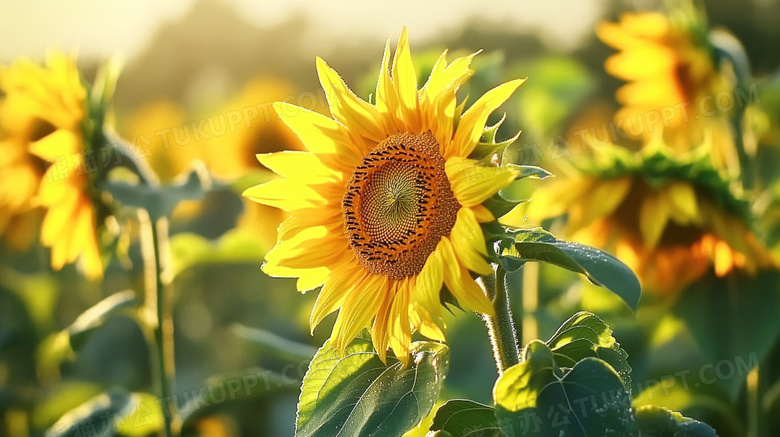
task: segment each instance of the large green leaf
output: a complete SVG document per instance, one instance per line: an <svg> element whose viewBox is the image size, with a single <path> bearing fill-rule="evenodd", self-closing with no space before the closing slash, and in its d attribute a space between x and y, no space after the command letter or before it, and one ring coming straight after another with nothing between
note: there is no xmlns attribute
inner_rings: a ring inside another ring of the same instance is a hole
<svg viewBox="0 0 780 437"><path fill-rule="evenodd" d="M639 281L630 268L610 254L601 250L581 244L559 240L543 229L536 229L512 231L513 242L502 239L500 245L505 249L501 256L513 258L517 261L527 262L532 261L544 262L562 267L572 271L584 274L590 281L615 293L635 311L638 307L641 291Z"/></svg>
<svg viewBox="0 0 780 437"><path fill-rule="evenodd" d="M633 415L630 406L630 396L624 387L619 375L605 361L591 357L587 357L579 361L571 368L561 368L556 363L552 352L546 344L535 339L525 349L523 362L510 368L499 377L494 388L494 397L498 422L502 430L509 435L538 436L630 436L633 432Z"/></svg>
<svg viewBox="0 0 780 437"><path fill-rule="evenodd" d="M494 408L474 401L461 399L457 400L451 400L442 405L437 411L430 429L435 437L503 437L495 416Z"/></svg>
<svg viewBox="0 0 780 437"><path fill-rule="evenodd" d="M631 386L631 369L627 361L628 355L620 346L612 336L612 331L600 318L589 312L583 311L577 313L567 320L546 343L551 348L558 367L572 367L579 361L587 357L599 358L607 362L620 376L625 388L629 390Z"/></svg>
<svg viewBox="0 0 780 437"><path fill-rule="evenodd" d="M430 342L417 342L412 345L410 365L406 367L397 359L388 357L386 366L379 358L369 339L357 338L346 350L343 356L339 355L329 339L315 356L304 378L298 409L296 436L385 436L400 435L412 428L431 411L439 395L448 368L449 350L446 345Z"/></svg>
<svg viewBox="0 0 780 437"><path fill-rule="evenodd" d="M667 410L663 408L652 406L645 406L637 408L635 416L635 422L639 437L661 436L680 437L717 437L716 431L708 425L698 421L684 417L679 413Z"/></svg>

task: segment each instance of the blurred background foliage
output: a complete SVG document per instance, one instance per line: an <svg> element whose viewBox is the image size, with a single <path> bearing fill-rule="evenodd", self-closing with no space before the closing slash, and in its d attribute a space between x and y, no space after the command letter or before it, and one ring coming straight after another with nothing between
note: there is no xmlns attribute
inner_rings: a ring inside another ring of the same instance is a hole
<svg viewBox="0 0 780 437"><path fill-rule="evenodd" d="M253 159L255 154L302 147L300 141L276 118L270 103L285 100L318 112L327 112L327 102L317 82L313 59L302 31L313 25L311 17L300 13L274 25L259 26L244 19L241 7L213 0L197 0L180 17L159 24L141 51L127 60L117 88L113 117L117 131L132 143L137 158L146 160L165 184L185 174L196 160L204 161L215 182L203 202L187 201L176 207L171 228L177 407L184 416L184 435L292 435L299 384L309 358L329 336L333 315L310 336L307 319L317 293L297 294L293 280L271 279L258 270L265 252L274 244L276 227L284 217L280 211L246 201L239 196L245 188L275 176ZM671 296L646 290L639 311L635 315L616 297L556 267L544 265L510 275L523 345L534 338L547 339L563 320L582 308L603 317L629 355L637 401L667 407L713 425L722 437L745 435L755 411L761 411L772 429L780 429L780 323L780 294L777 269L763 269L756 274L719 275L711 268ZM41 435L67 412L102 392L151 392L152 383L144 334L121 307L99 330L89 331L75 352L72 323L86 310L117 291L142 289L142 264L137 235L127 233L120 239L102 282L86 281L72 265L54 273L42 246L19 243L38 231L34 214L5 236L0 245L0 436ZM419 41L409 29L421 84L443 48L451 48L450 58L482 49L466 94L477 96L504 80L522 76L530 79L502 110L508 114L500 135L524 134L509 150L516 162L543 166L564 179L578 157L591 156L594 148L574 132L608 123L621 106L614 95L625 82L607 73L603 63L616 51L599 40L593 29L571 44L561 45L541 32L544 22L528 28L482 19L466 19L431 38ZM756 178L762 185L747 196L756 219L756 234L776 257L780 231L780 172L780 26L780 1L705 0L701 4L712 28L725 28L743 44L760 99L746 116L746 125L753 136ZM483 324L475 315L456 312L446 319L452 354L444 399L463 397L490 404L496 372ZM383 42L356 35L320 53L362 98L371 98ZM218 401L220 381L262 374L266 388L232 400ZM616 21L623 12L661 9L660 1L612 2L593 4L595 20ZM138 397L150 410L131 420L141 425L120 427L125 435L153 435L160 410L154 399ZM514 198L532 197L541 183L525 182L506 191ZM104 58L81 56L80 69L89 81ZM527 226L546 225L568 237L558 221L534 221L521 214L513 220ZM622 143L626 150L639 150L643 141L632 138ZM760 363L760 380L739 365ZM206 387L211 400L190 406ZM70 346L62 344L64 331L71 334ZM565 35L565 27L545 31Z"/></svg>

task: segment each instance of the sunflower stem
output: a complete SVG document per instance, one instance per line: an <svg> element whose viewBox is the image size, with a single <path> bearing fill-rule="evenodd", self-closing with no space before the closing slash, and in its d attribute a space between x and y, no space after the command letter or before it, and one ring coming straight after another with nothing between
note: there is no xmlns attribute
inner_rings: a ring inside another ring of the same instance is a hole
<svg viewBox="0 0 780 437"><path fill-rule="evenodd" d="M173 326L166 293L167 288L164 274L169 257L168 234L168 227L167 218L161 218L153 222L145 211L140 211L140 220L145 229L145 236L142 240L145 271L145 286L146 290L145 301L146 319L151 321L150 325L153 327L154 337L150 345L150 356L152 356L152 368L156 383L157 392L162 400L161 405L164 421L164 437L173 437L173 425L175 421L175 411L170 400L175 379L173 331Z"/></svg>
<svg viewBox="0 0 780 437"><path fill-rule="evenodd" d="M485 315L484 319L487 327L499 375L512 366L519 363L519 352L516 329L511 310L509 298L506 289L506 271L499 265L494 265L494 275L482 276L482 281L488 296L492 300L495 316Z"/></svg>

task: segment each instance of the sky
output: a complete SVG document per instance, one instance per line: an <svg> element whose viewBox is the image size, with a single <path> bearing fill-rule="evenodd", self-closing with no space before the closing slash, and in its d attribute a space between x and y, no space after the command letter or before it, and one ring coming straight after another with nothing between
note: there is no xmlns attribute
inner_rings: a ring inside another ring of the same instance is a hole
<svg viewBox="0 0 780 437"><path fill-rule="evenodd" d="M510 0L492 0L488 9L483 1L446 1L393 0L391 8L383 7L386 3L351 0L318 1L308 0L263 1L243 0L212 0L233 5L244 19L261 27L276 25L297 14L308 18L312 25L306 32L307 41L315 48L324 47L339 41L369 39L384 40L406 26L418 41L434 38L469 20L476 19L498 24L516 26L539 32L545 42L565 48L574 46L580 39L592 32L593 25L600 15L602 0L549 0L545 2ZM19 56L41 59L48 48L58 47L68 51L77 49L80 56L102 58L116 54L127 59L141 52L160 25L183 16L197 0L142 0L120 1L92 0L35 0L19 1L3 0L0 4L0 63L6 63Z"/></svg>

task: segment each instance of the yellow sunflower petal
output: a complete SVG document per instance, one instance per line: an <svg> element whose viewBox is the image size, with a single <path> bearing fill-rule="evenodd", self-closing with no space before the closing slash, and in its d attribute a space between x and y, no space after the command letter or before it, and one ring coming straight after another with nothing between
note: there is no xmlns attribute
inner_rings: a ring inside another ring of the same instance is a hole
<svg viewBox="0 0 780 437"><path fill-rule="evenodd" d="M341 78L325 61L318 57L316 63L320 81L327 96L331 112L337 121L366 138L378 142L384 139L387 135L383 128L381 116L375 107L369 104L358 97L348 88Z"/></svg>
<svg viewBox="0 0 780 437"><path fill-rule="evenodd" d="M571 217L572 226L577 228L590 225L594 221L612 214L621 204L628 194L632 185L632 179L627 177L622 178L608 179L594 184L582 203L583 207L582 215L579 217Z"/></svg>
<svg viewBox="0 0 780 437"><path fill-rule="evenodd" d="M329 232L326 227L313 227L302 231L291 239L279 242L266 256L267 264L263 267L266 272L276 266L305 269L311 268L328 267L335 265L341 260L349 256L351 252L348 248L342 234Z"/></svg>
<svg viewBox="0 0 780 437"><path fill-rule="evenodd" d="M79 205L78 201L79 197L78 192L74 190L69 190L64 192L66 197L62 198L62 203L50 208L47 212L43 222L41 233L41 242L46 246L50 246L56 243L67 228L72 219L76 216Z"/></svg>
<svg viewBox="0 0 780 437"><path fill-rule="evenodd" d="M93 224L92 209L88 203L82 201L75 214L74 219L69 225L70 232L72 232L72 243L68 250L66 261L71 262L77 259L84 250L89 239L93 238L93 232L94 228Z"/></svg>
<svg viewBox="0 0 780 437"><path fill-rule="evenodd" d="M447 160L445 164L445 170L454 194L461 205L465 207L471 207L480 204L511 183L519 173L516 169L509 167L490 167L481 165L478 161L459 157L454 157Z"/></svg>
<svg viewBox="0 0 780 437"><path fill-rule="evenodd" d="M392 303L397 293L398 285L398 281L393 281L390 285L390 291L384 295L376 316L371 333L372 337L372 341L379 357L382 362L386 364L386 355L389 344L389 337L388 328Z"/></svg>
<svg viewBox="0 0 780 437"><path fill-rule="evenodd" d="M440 245L442 248L442 254L443 274L444 282L450 291L460 304L469 309L476 312L490 315L494 315L494 309L490 301L484 292L471 277L468 271L460 262L451 244L447 238L442 238Z"/></svg>
<svg viewBox="0 0 780 437"><path fill-rule="evenodd" d="M494 272L489 263L484 260L483 256L487 256L487 252L485 240L480 226L473 212L468 208L462 208L458 211L456 221L451 232L450 238L455 252L458 254L459 258L468 269L480 275L488 275Z"/></svg>
<svg viewBox="0 0 780 437"><path fill-rule="evenodd" d="M263 184L249 188L243 192L243 196L262 204L279 208L288 211L292 211L305 208L313 208L320 207L325 204L325 199L317 192L307 185L294 180L286 179L276 179Z"/></svg>
<svg viewBox="0 0 780 437"><path fill-rule="evenodd" d="M403 280L398 283L396 293L391 305L388 335L389 335L389 344L397 358L406 366L408 365L411 342L411 329L410 314L411 308L410 295L411 291L407 280Z"/></svg>
<svg viewBox="0 0 780 437"><path fill-rule="evenodd" d="M376 94L376 102L377 110L382 114L386 124L385 129L388 134L404 131L405 127L401 118L399 117L398 110L399 103L395 86L390 76L390 39L386 43L377 83Z"/></svg>
<svg viewBox="0 0 780 437"><path fill-rule="evenodd" d="M414 311L411 314L411 320L414 327L424 336L430 339L444 342L446 339L442 328L435 322L431 316L425 309L415 305ZM438 319L442 324L441 319Z"/></svg>
<svg viewBox="0 0 780 437"><path fill-rule="evenodd" d="M673 206L674 213L680 224L696 223L700 221L697 198L694 188L689 184L677 181L670 183L667 189L667 195Z"/></svg>
<svg viewBox="0 0 780 437"><path fill-rule="evenodd" d="M445 158L456 156L464 157L469 156L474 149L483 133L486 121L489 115L509 98L514 92L526 79L517 79L498 86L490 90L477 100L463 115L459 123L453 140L452 149L447 151Z"/></svg>
<svg viewBox="0 0 780 437"><path fill-rule="evenodd" d="M361 151L351 143L344 127L336 121L321 114L283 102L276 102L273 107L281 119L300 139L308 150L332 164L339 164L344 168L353 168L362 158Z"/></svg>
<svg viewBox="0 0 780 437"><path fill-rule="evenodd" d="M30 152L49 162L53 162L57 159L66 157L70 158L71 155L80 151L81 147L81 143L80 139L74 132L64 129L60 129L49 134L37 141L30 143Z"/></svg>
<svg viewBox="0 0 780 437"><path fill-rule="evenodd" d="M405 121L410 132L419 132L421 127L419 113L417 89L417 79L415 70L412 61L407 32L405 27L402 31L394 57L392 74L397 94L399 106L402 112L404 121Z"/></svg>
<svg viewBox="0 0 780 437"><path fill-rule="evenodd" d="M332 180L336 179L337 173L333 172L330 168L326 166L312 153L296 151L283 151L281 152L255 155L259 162L280 176L287 178L294 178L303 181Z"/></svg>
<svg viewBox="0 0 780 437"><path fill-rule="evenodd" d="M368 327L370 322L376 315L382 302L382 297L390 291L390 285L386 275L368 275L358 284L351 289L341 309L333 330L332 340L333 339L336 350L343 351L362 329Z"/></svg>
<svg viewBox="0 0 780 437"><path fill-rule="evenodd" d="M440 317L440 292L442 288L443 280L443 270L442 259L443 243L440 241L433 253L429 255L423 268L417 277L415 285L415 299L419 305L427 310L437 319Z"/></svg>
<svg viewBox="0 0 780 437"><path fill-rule="evenodd" d="M644 243L650 248L654 248L659 242L668 221L670 208L670 204L663 191L650 196L647 196L642 204L640 211L640 229Z"/></svg>
<svg viewBox="0 0 780 437"><path fill-rule="evenodd" d="M310 328L312 333L324 318L335 311L343 305L350 290L365 279L366 274L360 266L352 264L343 264L333 271L327 279L318 295L311 314L310 321Z"/></svg>
<svg viewBox="0 0 780 437"><path fill-rule="evenodd" d="M323 267L308 269L299 269L298 274L299 278L296 282L296 287L297 291L302 292L308 291L320 286L323 285L331 273L330 269Z"/></svg>

